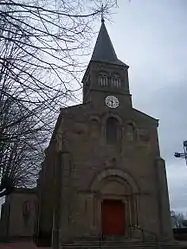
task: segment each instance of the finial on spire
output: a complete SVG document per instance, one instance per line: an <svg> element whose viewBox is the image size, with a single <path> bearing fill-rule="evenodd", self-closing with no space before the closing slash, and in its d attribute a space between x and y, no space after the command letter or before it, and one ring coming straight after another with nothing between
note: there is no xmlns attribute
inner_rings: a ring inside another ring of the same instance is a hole
<svg viewBox="0 0 187 249"><path fill-rule="evenodd" d="M101 22L104 22L104 7L102 3L101 10Z"/></svg>

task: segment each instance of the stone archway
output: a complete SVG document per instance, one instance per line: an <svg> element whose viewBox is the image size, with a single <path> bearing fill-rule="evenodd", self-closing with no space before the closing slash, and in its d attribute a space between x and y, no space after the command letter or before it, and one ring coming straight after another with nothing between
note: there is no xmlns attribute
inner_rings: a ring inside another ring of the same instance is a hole
<svg viewBox="0 0 187 249"><path fill-rule="evenodd" d="M119 169L106 169L99 173L93 180L90 187L91 191L95 192L94 201L94 223L97 228L99 228L100 233L107 235L122 235L129 236L131 231L131 227L137 224L137 214L138 216L137 207L137 194L139 193L139 189L137 184L133 177L130 174ZM122 229L124 229L124 233L123 235ZM125 220L123 225L122 220ZM111 225L113 228L108 227ZM106 217L108 212L108 218Z"/></svg>
<svg viewBox="0 0 187 249"><path fill-rule="evenodd" d="M110 177L115 177L119 179L121 179L126 182L132 187L133 193L139 193L140 191L139 187L135 179L131 175L129 172L121 170L122 169L112 168L108 168L104 170L103 170L96 175L93 179L90 185L90 189L93 191L97 191L99 185L102 181L104 179Z"/></svg>

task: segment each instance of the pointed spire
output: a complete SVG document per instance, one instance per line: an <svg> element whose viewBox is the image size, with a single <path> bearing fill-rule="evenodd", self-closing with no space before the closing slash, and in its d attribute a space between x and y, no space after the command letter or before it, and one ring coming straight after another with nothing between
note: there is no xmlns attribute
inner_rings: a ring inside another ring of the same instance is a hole
<svg viewBox="0 0 187 249"><path fill-rule="evenodd" d="M99 33L94 49L91 59L91 61L97 61L110 63L112 64L123 65L128 66L124 63L122 62L118 59L111 41L109 36L105 25L104 20L103 13L101 16L101 27Z"/></svg>

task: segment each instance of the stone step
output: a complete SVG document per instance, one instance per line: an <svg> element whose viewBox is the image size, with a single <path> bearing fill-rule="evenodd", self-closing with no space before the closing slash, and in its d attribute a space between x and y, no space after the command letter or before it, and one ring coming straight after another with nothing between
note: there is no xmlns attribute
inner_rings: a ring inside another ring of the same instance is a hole
<svg viewBox="0 0 187 249"><path fill-rule="evenodd" d="M130 249L137 249L135 248L141 249L145 248L150 249L157 249L155 248L162 249L170 249L168 248L176 249L187 248L187 247L182 247L176 243L158 243L158 244L154 242L144 242L140 241L134 242L127 241L122 243L117 242L112 244L109 241L108 244L101 243L97 245L95 244L93 245L92 243L88 244L74 244L76 243L71 244L67 244L63 245L63 248L66 249L125 249L123 248Z"/></svg>
<svg viewBox="0 0 187 249"><path fill-rule="evenodd" d="M62 246L63 249L65 248L66 249L75 249L73 248L80 249L86 249L84 248L89 249L125 249L123 248L128 249L145 249L143 248L152 249L157 249L155 248L160 249L186 249L187 247L181 247L173 245L162 245L156 246L158 245L151 245L153 246L149 245L126 245L122 247L117 246L113 247L105 246L97 246L87 247L89 246L85 247L67 247Z"/></svg>
<svg viewBox="0 0 187 249"><path fill-rule="evenodd" d="M125 249L123 248L128 249L145 249L143 248L152 249L157 249L155 248L160 249L187 249L187 247L182 247L174 245L147 245L143 244L141 245L133 245L117 246L116 244L115 248L113 245L112 247L106 246L94 246L80 247L82 246L78 247L73 247L75 246L70 247L62 246L63 249Z"/></svg>

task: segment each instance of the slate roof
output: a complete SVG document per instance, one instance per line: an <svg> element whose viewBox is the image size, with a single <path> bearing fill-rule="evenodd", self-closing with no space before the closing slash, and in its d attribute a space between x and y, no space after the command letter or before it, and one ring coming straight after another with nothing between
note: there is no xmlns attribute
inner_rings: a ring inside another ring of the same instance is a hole
<svg viewBox="0 0 187 249"><path fill-rule="evenodd" d="M127 65L118 59L116 54L112 43L108 33L105 25L104 20L102 20L101 25L101 27L99 33L94 49L91 59L91 61L105 62L118 65L122 65L128 67Z"/></svg>

